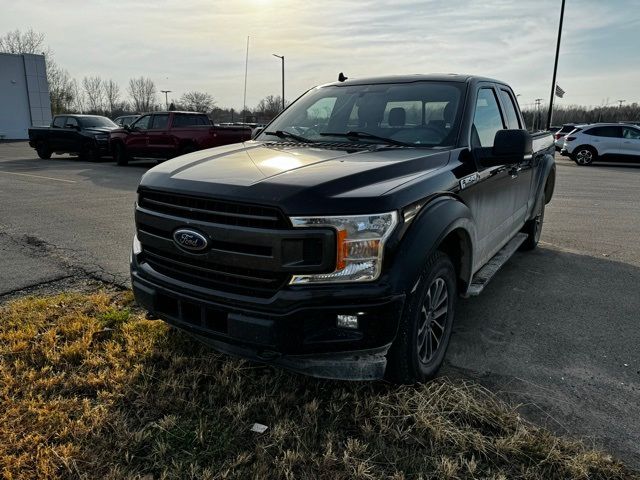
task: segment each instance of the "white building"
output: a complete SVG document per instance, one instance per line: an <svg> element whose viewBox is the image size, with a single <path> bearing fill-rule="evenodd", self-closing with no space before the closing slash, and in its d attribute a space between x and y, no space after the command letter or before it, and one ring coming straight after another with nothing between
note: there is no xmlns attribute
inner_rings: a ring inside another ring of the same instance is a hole
<svg viewBox="0 0 640 480"><path fill-rule="evenodd" d="M0 53L0 139L27 139L29 126L44 126L50 124L52 117L48 84L46 76L46 70L45 59L43 55L25 54L21 55Z"/></svg>

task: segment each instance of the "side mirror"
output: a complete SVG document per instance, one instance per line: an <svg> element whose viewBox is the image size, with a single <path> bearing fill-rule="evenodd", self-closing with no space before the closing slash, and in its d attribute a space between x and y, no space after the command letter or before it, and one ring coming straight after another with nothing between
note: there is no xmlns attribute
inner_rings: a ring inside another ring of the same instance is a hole
<svg viewBox="0 0 640 480"><path fill-rule="evenodd" d="M254 128L251 134L251 139L255 139L264 129L264 127L257 127L255 128Z"/></svg>
<svg viewBox="0 0 640 480"><path fill-rule="evenodd" d="M486 166L506 165L510 165L522 163L526 156L533 154L532 143L532 138L529 132L523 129L509 129L497 131L494 139L494 143L490 157L482 160L482 164Z"/></svg>

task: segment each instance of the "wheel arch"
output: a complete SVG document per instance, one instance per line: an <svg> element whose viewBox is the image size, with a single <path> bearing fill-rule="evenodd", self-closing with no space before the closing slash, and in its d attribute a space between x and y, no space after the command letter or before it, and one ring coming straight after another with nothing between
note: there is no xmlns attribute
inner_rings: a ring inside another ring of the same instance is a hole
<svg viewBox="0 0 640 480"><path fill-rule="evenodd" d="M476 235L475 223L468 207L459 199L451 195L445 195L435 199L423 207L419 215L415 217L404 234L399 247L399 252L394 261L397 274L395 280L395 286L399 291L410 292L414 287L424 263L436 252L440 251L448 255L454 264L458 281L459 292L464 293L471 281Z"/></svg>

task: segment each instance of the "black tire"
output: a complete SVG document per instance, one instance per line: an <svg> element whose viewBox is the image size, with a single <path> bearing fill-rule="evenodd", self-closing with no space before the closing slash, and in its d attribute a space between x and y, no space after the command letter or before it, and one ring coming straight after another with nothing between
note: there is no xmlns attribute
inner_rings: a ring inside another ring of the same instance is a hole
<svg viewBox="0 0 640 480"><path fill-rule="evenodd" d="M545 199L541 198L541 205L535 217L525 223L525 224L521 231L522 232L527 234L527 238L520 247L520 250L527 251L535 249L539 241L544 221L545 207Z"/></svg>
<svg viewBox="0 0 640 480"><path fill-rule="evenodd" d="M588 166L597 160L598 155L596 150L592 147L587 145L583 145L575 149L572 155L572 159L574 160L577 165L584 166Z"/></svg>
<svg viewBox="0 0 640 480"><path fill-rule="evenodd" d="M117 165L124 166L128 165L129 159L126 149L124 145L120 143L115 143L113 147L114 151L113 152L113 157Z"/></svg>
<svg viewBox="0 0 640 480"><path fill-rule="evenodd" d="M52 153L47 147L44 142L39 142L36 146L36 152L40 159L50 159L52 154Z"/></svg>
<svg viewBox="0 0 640 480"><path fill-rule="evenodd" d="M453 325L458 294L455 269L449 257L441 252L436 252L426 263L419 276L417 288L409 295L400 321L396 338L389 351L386 378L396 383L411 384L426 381L435 377L444 359L449 342ZM446 304L446 310L442 311Z"/></svg>
<svg viewBox="0 0 640 480"><path fill-rule="evenodd" d="M100 153L98 148L95 144L90 142L86 142L83 146L80 154L80 158L84 160L92 162L96 162L100 160Z"/></svg>

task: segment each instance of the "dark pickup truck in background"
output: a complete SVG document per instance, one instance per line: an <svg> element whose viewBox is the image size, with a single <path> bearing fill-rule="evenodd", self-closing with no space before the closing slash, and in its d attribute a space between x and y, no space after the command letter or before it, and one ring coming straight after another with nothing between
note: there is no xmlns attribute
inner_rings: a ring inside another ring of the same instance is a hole
<svg viewBox="0 0 640 480"><path fill-rule="evenodd" d="M30 146L36 149L38 156L43 159L49 159L53 153L59 154L66 153L79 154L80 156L89 160L96 160L105 155L109 155L109 133L119 128L116 124L106 117L93 115L64 114L55 116L50 127L33 127L28 130Z"/></svg>
<svg viewBox="0 0 640 480"><path fill-rule="evenodd" d="M200 152L166 162L146 172L139 186L131 266L132 286L138 303L154 316L186 330L221 351L322 377L360 379L386 378L409 383L433 378L442 363L452 331L458 296L478 295L492 276L517 250L535 249L540 237L546 204L551 200L555 183L554 143L551 133L528 134L512 88L499 81L466 75L418 75L342 81L309 90L266 127L253 141Z"/></svg>
<svg viewBox="0 0 640 480"><path fill-rule="evenodd" d="M243 126L222 126L212 125L207 115L202 113L170 111L171 112L156 112L143 115L130 125L116 131L112 132L110 140L114 158L118 165L126 165L130 159L137 157L167 159L187 153L208 148L241 142L251 138L251 129Z"/></svg>

